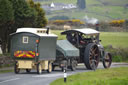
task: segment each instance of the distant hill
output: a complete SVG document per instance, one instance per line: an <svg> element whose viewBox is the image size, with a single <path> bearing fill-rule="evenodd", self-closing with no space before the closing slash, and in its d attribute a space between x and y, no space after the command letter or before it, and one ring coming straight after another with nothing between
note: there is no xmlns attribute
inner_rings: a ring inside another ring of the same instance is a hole
<svg viewBox="0 0 128 85"><path fill-rule="evenodd" d="M119 19L128 19L128 0L86 0L86 4L87 8L84 10L74 9L68 10L50 11L46 11L46 14L47 18L50 18L54 16L67 16L72 19L73 18L79 19L83 19L85 16L92 17L102 20L106 20ZM39 2L43 5L46 4L51 4L52 2L55 3L69 3L76 4L77 0L34 0Z"/></svg>

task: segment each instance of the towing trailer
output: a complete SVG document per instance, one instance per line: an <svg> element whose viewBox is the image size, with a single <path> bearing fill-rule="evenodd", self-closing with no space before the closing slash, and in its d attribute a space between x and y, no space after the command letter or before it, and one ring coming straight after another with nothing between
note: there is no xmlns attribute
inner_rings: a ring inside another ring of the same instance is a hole
<svg viewBox="0 0 128 85"><path fill-rule="evenodd" d="M17 29L16 33L11 34L11 55L12 57L15 61L14 71L16 74L20 72L21 69L25 69L27 73L28 71L29 73L32 69L36 69L38 74L41 74L42 72L42 70L46 70L47 72L51 72L52 70L52 63L56 58L56 47L57 35L49 33L49 28L48 30L39 28L20 28L18 29Z"/></svg>

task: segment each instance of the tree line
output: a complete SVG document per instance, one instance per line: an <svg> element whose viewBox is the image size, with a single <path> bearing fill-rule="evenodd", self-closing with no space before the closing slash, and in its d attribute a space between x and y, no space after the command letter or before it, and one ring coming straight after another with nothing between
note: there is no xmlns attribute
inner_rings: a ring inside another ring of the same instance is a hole
<svg viewBox="0 0 128 85"><path fill-rule="evenodd" d="M2 48L3 53L5 53L9 51L9 46L10 48L9 44L10 34L16 32L17 28L28 27L33 27L38 28L45 27L47 23L47 19L46 19L44 10L42 9L40 4L38 3L34 3L33 0L0 0L0 44Z"/></svg>

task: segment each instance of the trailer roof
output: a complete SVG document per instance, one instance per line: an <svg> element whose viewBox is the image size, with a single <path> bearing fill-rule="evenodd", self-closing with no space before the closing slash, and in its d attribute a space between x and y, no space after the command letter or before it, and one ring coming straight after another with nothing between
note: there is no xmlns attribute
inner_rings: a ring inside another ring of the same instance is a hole
<svg viewBox="0 0 128 85"><path fill-rule="evenodd" d="M100 32L90 28L84 28L80 29L74 29L65 31L60 34L65 34L74 32L78 32L82 33L86 35L96 35L100 33Z"/></svg>
<svg viewBox="0 0 128 85"><path fill-rule="evenodd" d="M57 37L57 35L50 33L48 34L46 33L47 29L41 28L18 28L16 32L16 33L25 32L31 33L35 34L39 36L50 36Z"/></svg>

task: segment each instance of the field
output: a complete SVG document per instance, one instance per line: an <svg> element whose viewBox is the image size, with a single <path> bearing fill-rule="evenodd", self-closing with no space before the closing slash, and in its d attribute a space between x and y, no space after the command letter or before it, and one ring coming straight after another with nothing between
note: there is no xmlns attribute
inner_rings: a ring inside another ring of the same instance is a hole
<svg viewBox="0 0 128 85"><path fill-rule="evenodd" d="M102 41L102 43L104 46L111 45L114 47L116 47L127 48L128 46L128 33L126 32L101 32L101 34L100 38Z"/></svg>
<svg viewBox="0 0 128 85"><path fill-rule="evenodd" d="M65 83L63 82L63 78L56 80L49 85L61 85L59 84L64 85L128 85L128 74L127 70L128 72L128 67L119 67L121 68L116 68L106 69L93 71L91 72L79 73L75 75L69 76L67 79L67 83Z"/></svg>
<svg viewBox="0 0 128 85"><path fill-rule="evenodd" d="M115 47L128 48L128 32L101 32L100 36L101 42L103 45L104 46L113 45L111 46ZM65 39L65 36L64 35L60 35L60 34L62 31L57 30L53 30L52 32L58 35L58 39L60 40Z"/></svg>
<svg viewBox="0 0 128 85"><path fill-rule="evenodd" d="M50 18L54 16L58 16L59 14L59 16L64 15L70 17L72 20L72 18L83 19L86 15L90 17L94 17L104 21L105 20L120 19L127 19L128 15L128 7L125 7L126 4L128 4L128 0L86 0L86 7L88 7L84 10L80 10L76 9L68 10L52 11L50 14L46 14L47 18ZM45 0L47 1L43 1L39 2L43 5L44 4L51 4L52 2L55 3L71 3L76 4L77 0Z"/></svg>

